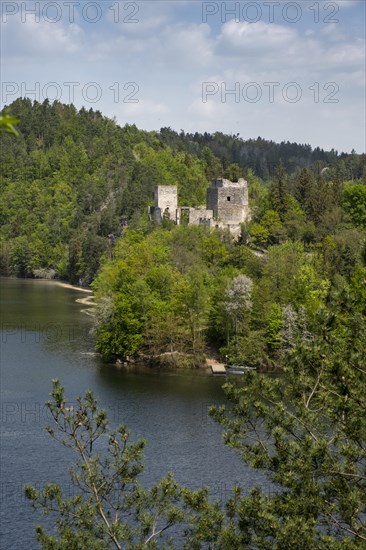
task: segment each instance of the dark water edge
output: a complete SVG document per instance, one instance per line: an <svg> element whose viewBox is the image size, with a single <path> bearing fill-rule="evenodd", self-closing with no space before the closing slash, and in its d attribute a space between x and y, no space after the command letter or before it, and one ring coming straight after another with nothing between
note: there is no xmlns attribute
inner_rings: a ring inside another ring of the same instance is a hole
<svg viewBox="0 0 366 550"><path fill-rule="evenodd" d="M30 483L39 488L48 481L61 482L66 494L74 494L68 480L67 471L72 458L71 454L51 440L43 428L50 420L44 404L50 393L52 379L59 378L65 388L66 396L71 402L88 389L92 389L107 412L113 426L122 423L127 424L134 438L144 437L147 441L145 468L142 479L147 486L157 481L169 471L173 471L179 482L192 488L208 485L212 498L228 499L232 485L237 484L248 490L254 485L270 486L258 472L253 472L242 463L234 452L223 445L221 430L208 416L208 407L213 404L220 405L226 401L221 385L225 379L205 375L199 371L169 371L142 366L117 369L110 365L105 365L94 352L94 342L89 332L93 321L81 311L85 306L74 301L83 294L75 290L63 288L50 281L9 279L0 279L1 323L0 385L1 397L1 448L1 517L0 548L4 550L23 548L30 550L39 548L34 536L34 524L51 525L50 518L44 518L34 511L23 495L23 484Z"/></svg>

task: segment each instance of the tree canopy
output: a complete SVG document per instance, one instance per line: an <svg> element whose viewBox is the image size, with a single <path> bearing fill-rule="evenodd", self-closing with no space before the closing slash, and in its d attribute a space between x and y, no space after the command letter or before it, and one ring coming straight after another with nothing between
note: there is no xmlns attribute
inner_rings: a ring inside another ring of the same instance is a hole
<svg viewBox="0 0 366 550"><path fill-rule="evenodd" d="M366 291L364 274L359 273L349 285L344 285L332 294L329 304L320 308L313 320L305 321L287 311L287 347L282 356L282 375L272 378L249 370L242 383L224 385L229 405L210 409L212 416L223 426L225 443L237 451L247 464L264 472L273 485L270 492L254 486L249 492L240 487L234 487L230 498L224 502L215 502L204 487L196 492L178 485L170 473L149 490L142 487L138 479L142 469L143 441L131 441L127 427L121 426L113 431L109 428L106 413L98 409L94 396L89 392L72 408L68 407L61 385L55 380L49 408L55 425L47 428L51 436L76 451L77 461L69 472L76 494L66 500L60 486L50 483L40 491L28 486L25 493L34 506L55 516L57 534L48 534L40 525L35 529L41 547L47 550L134 548L204 548L230 550L249 548L272 549L360 549L366 545L366 391L365 351L366 347ZM248 281L243 279L234 284L246 287L241 295L248 296ZM166 536L170 529L170 540Z"/></svg>

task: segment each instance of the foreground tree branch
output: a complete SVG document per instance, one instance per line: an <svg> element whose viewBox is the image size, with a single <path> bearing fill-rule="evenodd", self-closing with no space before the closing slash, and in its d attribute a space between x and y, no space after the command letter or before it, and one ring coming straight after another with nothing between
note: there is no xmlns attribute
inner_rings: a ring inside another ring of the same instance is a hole
<svg viewBox="0 0 366 550"><path fill-rule="evenodd" d="M67 407L63 387L56 379L53 383L52 400L47 404L56 426L47 428L51 437L75 452L76 460L70 472L72 484L75 490L75 496L65 500L61 487L50 483L40 492L27 485L25 489L26 495L36 508L47 514L52 513L56 515L57 537L48 535L42 526L37 526L36 533L42 548L49 550L78 550L85 549L92 550L132 548L170 548L169 539L161 537L173 526L191 523L186 503L195 498L195 493L180 487L169 474L150 489L145 489L138 483L138 478L143 469L142 459L145 444L143 440L132 442L125 426L120 426L114 431L110 429L106 413L98 408L96 400L91 392L86 392L85 398L78 398L76 407ZM107 437L108 444L103 445Z"/></svg>
<svg viewBox="0 0 366 550"><path fill-rule="evenodd" d="M312 336L305 339L299 333L296 345L283 355L283 375L274 379L248 371L243 384L227 384L225 388L231 407L212 408L211 414L225 429L224 435L226 443L239 451L243 459L254 468L261 469L273 484L275 495L268 495L256 488L247 496L239 489L227 505L231 526L230 530L224 528L220 535L221 541L230 541L230 548L347 549L363 548L365 544L366 490L366 418L365 414L366 394L365 362L366 338L366 301L347 291L334 296L329 308L319 312L313 325ZM336 319L331 310L339 311ZM257 436L253 442L253 431Z"/></svg>

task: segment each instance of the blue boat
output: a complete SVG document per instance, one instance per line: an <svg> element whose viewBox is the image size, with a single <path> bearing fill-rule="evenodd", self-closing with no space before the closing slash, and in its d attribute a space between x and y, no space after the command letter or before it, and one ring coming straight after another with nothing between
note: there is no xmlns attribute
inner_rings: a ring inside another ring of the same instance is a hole
<svg viewBox="0 0 366 550"><path fill-rule="evenodd" d="M248 371L257 371L256 367L247 366L241 365L227 365L225 366L226 374L234 374L241 375Z"/></svg>

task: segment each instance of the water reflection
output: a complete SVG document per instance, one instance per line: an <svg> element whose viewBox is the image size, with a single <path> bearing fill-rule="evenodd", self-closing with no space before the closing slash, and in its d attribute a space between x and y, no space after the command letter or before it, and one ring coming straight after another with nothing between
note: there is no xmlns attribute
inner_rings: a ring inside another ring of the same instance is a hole
<svg viewBox="0 0 366 550"><path fill-rule="evenodd" d="M254 484L263 483L263 478L246 467L232 450L225 448L222 442L221 430L208 416L208 405L224 403L221 379L184 372L168 373L150 369L118 369L103 364L94 353L93 341L90 335L91 319L80 311L84 306L74 301L81 296L76 291L59 287L51 282L7 280L1 281L1 367L0 372L2 407L1 412L1 453L3 481L1 486L2 518L1 548L10 549L25 547L31 550L38 548L33 535L33 526L40 521L47 521L34 514L23 496L22 487L25 483L32 483L38 487L50 480L62 483L66 491L70 490L67 472L72 455L49 439L43 428L50 420L43 403L48 399L52 379L59 378L65 387L67 397L72 401L88 388L93 390L108 413L112 424L127 423L134 438L143 437L147 439L146 466L143 478L148 485L172 470L179 482L194 488L204 485L209 486L213 497L226 498L233 484L239 484L248 490Z"/></svg>

